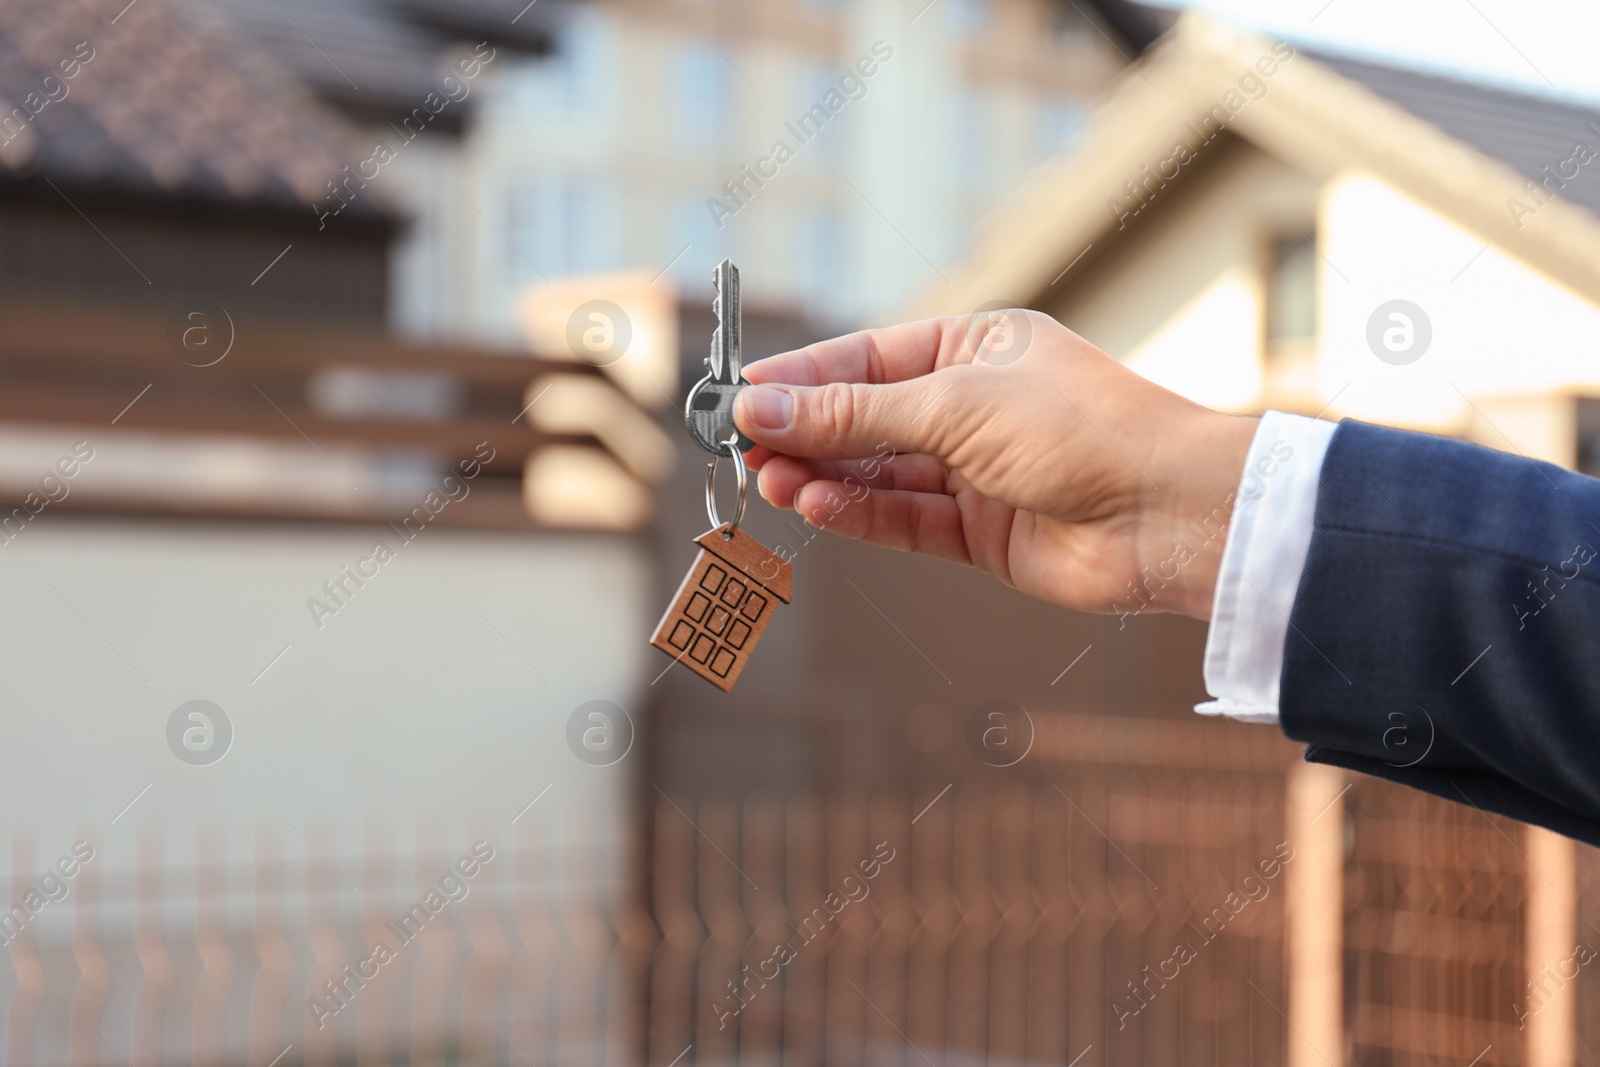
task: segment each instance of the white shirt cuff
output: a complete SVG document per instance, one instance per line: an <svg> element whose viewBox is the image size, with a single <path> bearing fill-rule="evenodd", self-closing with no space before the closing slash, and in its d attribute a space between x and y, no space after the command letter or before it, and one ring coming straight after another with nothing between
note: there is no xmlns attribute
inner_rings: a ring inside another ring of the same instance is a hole
<svg viewBox="0 0 1600 1067"><path fill-rule="evenodd" d="M1196 706L1196 712L1256 723L1279 722L1279 686L1290 613L1311 542L1318 485L1324 457L1337 424L1269 410L1261 417L1236 491L1216 587L1204 658L1204 681L1213 700Z"/></svg>

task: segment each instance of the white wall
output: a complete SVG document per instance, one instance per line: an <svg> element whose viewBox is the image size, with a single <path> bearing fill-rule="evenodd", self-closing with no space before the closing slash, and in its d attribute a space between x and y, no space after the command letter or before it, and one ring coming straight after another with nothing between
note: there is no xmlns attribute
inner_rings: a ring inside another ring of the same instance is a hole
<svg viewBox="0 0 1600 1067"><path fill-rule="evenodd" d="M1600 308L1558 282L1370 174L1349 171L1328 184L1321 199L1322 250L1327 262L1321 273L1323 328L1318 379L1323 401L1337 396L1336 410L1357 418L1443 429L1459 426L1475 415L1466 398L1600 386ZM1406 299L1421 307L1432 325L1429 349L1413 363L1395 366L1376 359L1366 340L1367 323L1374 310L1391 299Z"/></svg>
<svg viewBox="0 0 1600 1067"><path fill-rule="evenodd" d="M569 751L565 731L570 712L592 698L612 700L636 715L655 660L645 644L656 605L643 603L649 573L637 543L620 537L505 534L428 529L408 545L384 528L87 519L47 509L0 552L0 657L6 682L0 748L0 806L7 831L27 830L47 864L84 833L101 842L106 866L125 867L136 832L159 830L175 863L191 852L197 826L220 830L243 860L258 824L275 829L293 846L312 823L332 827L335 849L358 851L367 825L387 826L402 850L419 823L456 837L474 824L510 839L512 818L547 784L553 787L524 818L558 822L575 813L601 818L622 803L636 753L611 768L588 767ZM235 728L231 751L209 767L184 764L167 748L166 720L179 704L200 697L222 706ZM305 602L365 554L379 536L397 548L396 556L318 630ZM111 819L148 784L150 788L113 826Z"/></svg>

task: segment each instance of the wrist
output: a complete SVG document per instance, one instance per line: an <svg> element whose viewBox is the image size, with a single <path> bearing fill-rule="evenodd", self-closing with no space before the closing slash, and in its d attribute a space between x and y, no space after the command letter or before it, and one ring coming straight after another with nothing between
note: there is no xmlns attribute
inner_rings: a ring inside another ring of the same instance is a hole
<svg viewBox="0 0 1600 1067"><path fill-rule="evenodd" d="M1144 573L1168 584L1164 609L1204 621L1210 619L1216 584L1241 476L1259 421L1258 417L1229 415L1198 407L1177 421L1168 437L1167 462L1163 464L1147 511L1149 535L1140 555Z"/></svg>

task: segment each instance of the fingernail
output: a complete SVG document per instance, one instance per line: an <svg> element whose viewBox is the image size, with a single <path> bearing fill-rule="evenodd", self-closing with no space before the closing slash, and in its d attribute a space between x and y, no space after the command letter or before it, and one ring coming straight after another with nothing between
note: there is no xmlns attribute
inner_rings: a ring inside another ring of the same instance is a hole
<svg viewBox="0 0 1600 1067"><path fill-rule="evenodd" d="M768 429L783 429L789 425L793 412L793 398L787 391L761 386L751 386L743 391L747 411L752 422L757 426Z"/></svg>

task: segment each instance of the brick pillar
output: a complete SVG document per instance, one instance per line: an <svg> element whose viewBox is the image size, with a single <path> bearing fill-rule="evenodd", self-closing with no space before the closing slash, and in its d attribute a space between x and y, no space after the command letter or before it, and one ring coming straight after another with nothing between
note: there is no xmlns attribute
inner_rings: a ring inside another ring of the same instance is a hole
<svg viewBox="0 0 1600 1067"><path fill-rule="evenodd" d="M1287 784L1286 837L1295 852L1286 869L1288 982L1288 1067L1343 1067L1345 1047L1342 1012L1343 892L1345 852L1344 773L1333 767L1302 762L1291 769Z"/></svg>
<svg viewBox="0 0 1600 1067"><path fill-rule="evenodd" d="M1576 944L1576 852L1573 840L1541 828L1528 826L1524 832L1526 921L1525 962L1529 987L1519 1009L1530 1012L1525 1024L1526 1064L1530 1067L1574 1067L1576 990L1570 988L1572 976L1562 974L1563 964L1575 970L1576 962L1571 960Z"/></svg>

